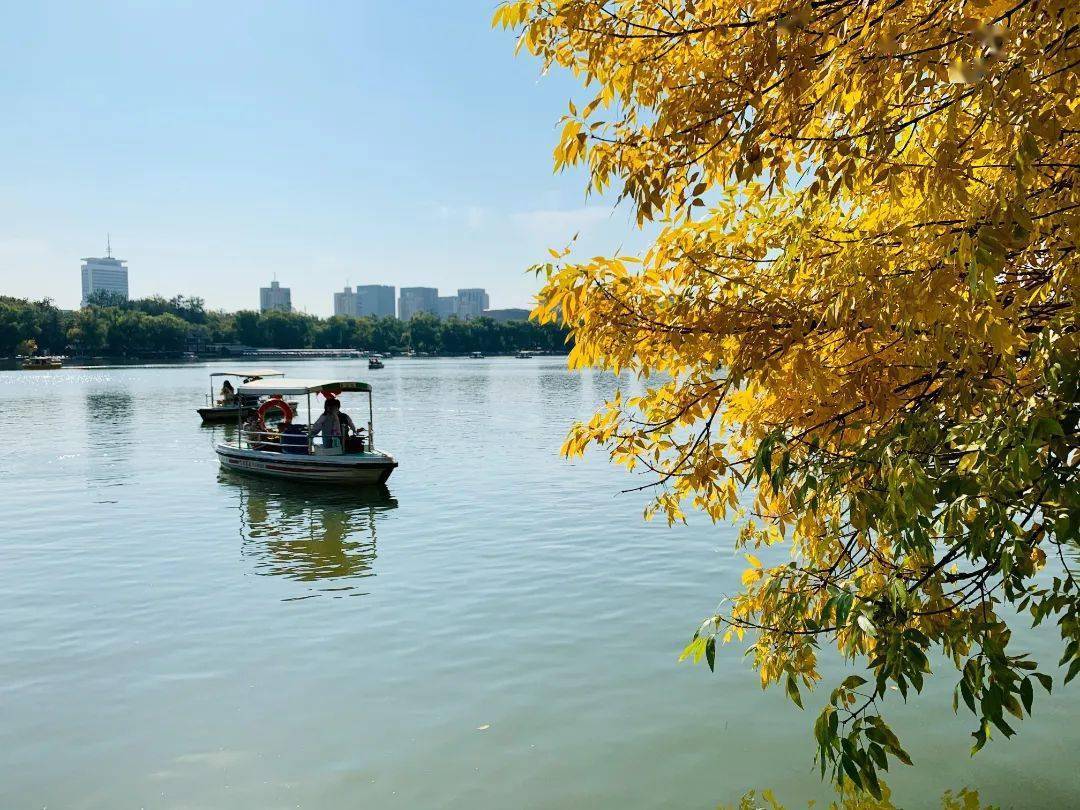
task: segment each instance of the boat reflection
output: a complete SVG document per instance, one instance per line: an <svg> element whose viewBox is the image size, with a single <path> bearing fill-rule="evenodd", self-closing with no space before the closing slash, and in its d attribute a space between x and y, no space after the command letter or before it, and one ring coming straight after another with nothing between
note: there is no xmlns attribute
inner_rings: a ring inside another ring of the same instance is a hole
<svg viewBox="0 0 1080 810"><path fill-rule="evenodd" d="M308 485L258 479L222 471L219 475L219 482L237 492L240 517L241 554L253 560L255 574L281 577L312 584L312 593L297 598L309 598L321 592L339 595L358 595L358 580L374 575L377 540L377 526L398 503L385 486L321 491Z"/></svg>

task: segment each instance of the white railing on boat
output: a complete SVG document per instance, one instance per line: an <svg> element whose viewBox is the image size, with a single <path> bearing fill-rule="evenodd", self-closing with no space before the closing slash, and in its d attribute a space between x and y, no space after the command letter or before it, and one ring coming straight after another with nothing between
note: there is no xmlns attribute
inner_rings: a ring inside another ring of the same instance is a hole
<svg viewBox="0 0 1080 810"><path fill-rule="evenodd" d="M321 450L332 451L336 449L343 454L348 453L343 444L332 448L325 448L320 439L316 444L316 434L309 434L304 424L296 426L304 429L302 433L284 433L277 431L242 428L237 439L237 448L261 451L278 452L284 455L318 455ZM362 441L363 447L359 452L375 452L370 432L365 435L356 435ZM292 443L282 440L287 438L303 439L303 442Z"/></svg>

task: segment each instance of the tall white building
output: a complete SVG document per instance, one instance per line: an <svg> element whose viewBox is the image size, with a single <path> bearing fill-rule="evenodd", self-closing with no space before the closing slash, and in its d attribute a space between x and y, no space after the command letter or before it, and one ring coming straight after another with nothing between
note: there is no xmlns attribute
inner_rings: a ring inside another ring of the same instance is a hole
<svg viewBox="0 0 1080 810"><path fill-rule="evenodd" d="M489 309L489 296L483 288L467 288L457 290L457 313L460 318L465 319L481 316L485 310Z"/></svg>
<svg viewBox="0 0 1080 810"><path fill-rule="evenodd" d="M260 288L260 312L272 311L291 312L291 289L280 286L279 282L275 280L271 282L270 287L266 287Z"/></svg>
<svg viewBox="0 0 1080 810"><path fill-rule="evenodd" d="M126 266L126 261L114 258L111 254L111 240L107 240L107 256L103 258L82 258L83 263L81 267L81 284L82 288L81 305L86 306L89 298L93 293L104 292L120 295L126 301L129 297L128 270Z"/></svg>
<svg viewBox="0 0 1080 810"><path fill-rule="evenodd" d="M401 320L408 321L416 314L425 313L437 314L438 308L438 292L437 288L419 287L404 287L400 289L398 303L398 316Z"/></svg>

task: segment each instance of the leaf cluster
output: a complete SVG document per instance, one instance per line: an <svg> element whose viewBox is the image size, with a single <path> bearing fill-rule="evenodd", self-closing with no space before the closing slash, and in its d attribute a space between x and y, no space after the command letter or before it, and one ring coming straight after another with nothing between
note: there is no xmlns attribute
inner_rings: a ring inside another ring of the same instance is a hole
<svg viewBox="0 0 1080 810"><path fill-rule="evenodd" d="M1068 681L1080 670L1077 581L1070 568L1080 535L1077 278L1080 274L1080 7L1065 0L968 0L949 4L928 0L754 0L521 0L500 5L494 23L518 30L520 48L579 77L592 99L567 111L554 157L555 167L586 166L590 192L613 192L659 233L642 256L558 256L536 268L545 283L535 317L568 326L575 342L569 364L633 371L646 382L642 394L616 397L566 437L567 455L603 446L613 461L645 475L656 496L646 513L683 521L688 505L717 520L740 519L740 548L788 547L790 561L764 566L753 559L741 585L701 627L684 654L714 664L717 645L751 636L750 655L764 685L782 682L793 703L820 679L816 660L825 643L866 668L865 683L840 685L815 726L822 772L875 795L889 761L908 759L882 717L883 702L920 693L939 654L958 671L956 706L975 715L975 751L1031 711L1035 684L1050 689L1051 677L1014 647L1006 616L1019 609L1035 623L1057 622Z"/></svg>

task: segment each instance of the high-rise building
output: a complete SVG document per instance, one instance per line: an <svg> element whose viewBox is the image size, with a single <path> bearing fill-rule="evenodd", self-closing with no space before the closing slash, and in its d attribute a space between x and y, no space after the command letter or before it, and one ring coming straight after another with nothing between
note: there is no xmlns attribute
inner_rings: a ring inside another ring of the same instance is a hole
<svg viewBox="0 0 1080 810"><path fill-rule="evenodd" d="M111 240L107 240L107 255L103 258L83 258L81 269L81 305L85 306L93 293L102 292L119 295L126 301L129 297L128 270L125 261L114 258L111 254Z"/></svg>
<svg viewBox="0 0 1080 810"><path fill-rule="evenodd" d="M291 289L280 286L279 282L275 280L271 282L270 287L266 287L260 288L260 311L265 312L272 311L291 312Z"/></svg>
<svg viewBox="0 0 1080 810"><path fill-rule="evenodd" d="M396 287L389 285L363 285L356 288L356 293L358 301L358 314L362 316L385 317L396 317Z"/></svg>
<svg viewBox="0 0 1080 810"><path fill-rule="evenodd" d="M338 316L357 317L357 307L356 294L351 287L346 286L342 292L334 293L333 299L334 305L334 315Z"/></svg>
<svg viewBox="0 0 1080 810"><path fill-rule="evenodd" d="M479 317L490 307L489 296L483 288L467 288L457 290L458 308L458 315L463 319L468 319L474 317Z"/></svg>
<svg viewBox="0 0 1080 810"><path fill-rule="evenodd" d="M401 320L408 321L416 314L425 313L437 314L439 297L437 288L419 287L404 287L400 289L398 301L398 316Z"/></svg>
<svg viewBox="0 0 1080 810"><path fill-rule="evenodd" d="M334 314L353 317L395 317L396 306L395 297L395 287L387 285L360 285L353 289L347 286L342 293L334 293Z"/></svg>
<svg viewBox="0 0 1080 810"><path fill-rule="evenodd" d="M458 315L458 298L455 296L438 296L436 303L436 315L441 319L446 319Z"/></svg>

